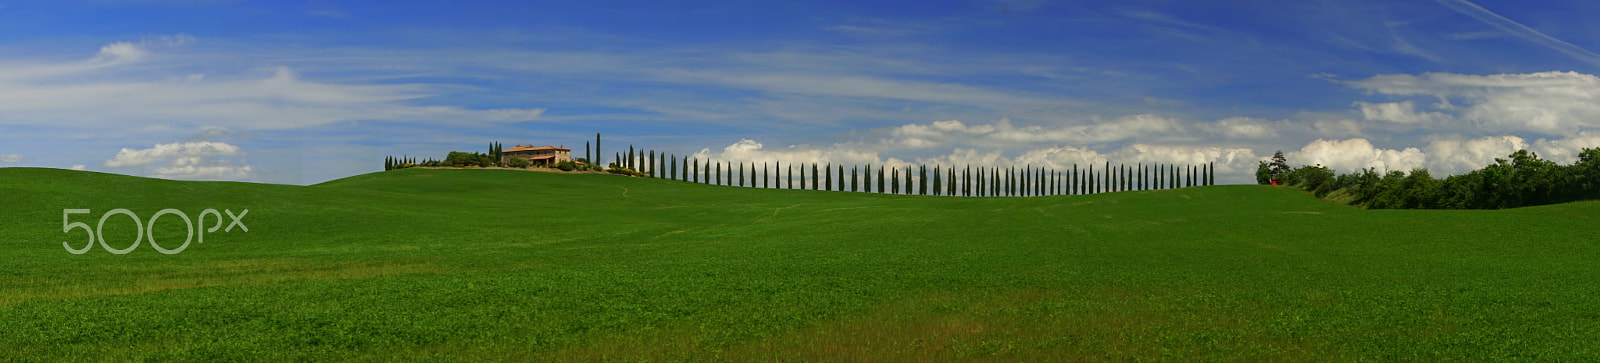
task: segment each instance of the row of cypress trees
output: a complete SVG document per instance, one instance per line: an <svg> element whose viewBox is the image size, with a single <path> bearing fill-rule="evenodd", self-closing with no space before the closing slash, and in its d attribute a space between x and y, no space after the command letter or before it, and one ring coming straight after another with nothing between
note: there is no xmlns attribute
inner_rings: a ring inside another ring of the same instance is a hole
<svg viewBox="0 0 1600 363"><path fill-rule="evenodd" d="M708 184L760 188L797 189L946 196L1020 196L1075 195L1122 191L1168 189L1215 184L1215 163L1193 165L1159 164L1112 165L1107 161L1097 171L1094 165L1058 170L1039 167L955 167L921 165L896 167L823 164L743 163L706 160L649 151L637 151L630 145L628 153L616 153L617 165L644 173L648 176Z"/></svg>

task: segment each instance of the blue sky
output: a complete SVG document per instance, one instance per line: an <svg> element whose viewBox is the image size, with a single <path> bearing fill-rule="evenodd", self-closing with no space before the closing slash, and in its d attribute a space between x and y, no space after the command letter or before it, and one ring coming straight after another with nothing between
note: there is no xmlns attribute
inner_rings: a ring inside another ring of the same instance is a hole
<svg viewBox="0 0 1600 363"><path fill-rule="evenodd" d="M1257 160L1283 149L1295 164L1324 164L1341 170L1430 168L1436 175L1464 172L1523 147L1555 161L1570 162L1580 148L1600 146L1600 27L1600 3L1437 0L1390 1L1078 2L1025 1L889 2L658 2L654 1L516 2L125 0L0 2L0 165L72 168L179 179L211 179L308 184L380 170L383 155L441 156L450 150L481 151L490 142L565 145L578 150L599 131L611 149L627 144L730 161L831 162L853 164L1037 165L1068 167L1074 163L1218 163L1221 183L1248 182Z"/></svg>

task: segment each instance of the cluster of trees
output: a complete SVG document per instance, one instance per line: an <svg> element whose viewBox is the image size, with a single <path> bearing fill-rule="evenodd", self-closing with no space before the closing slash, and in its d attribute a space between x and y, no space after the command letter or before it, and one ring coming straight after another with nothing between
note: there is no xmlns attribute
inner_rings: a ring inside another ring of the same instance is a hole
<svg viewBox="0 0 1600 363"><path fill-rule="evenodd" d="M1069 170L1056 170L1033 166L1003 168L993 167L902 166L898 167L851 166L827 164L739 163L714 161L639 150L630 145L627 152L617 152L608 167L613 173L680 180L697 183L762 188L801 189L902 194L962 196L1028 196L1086 194L1120 191L1165 189L1215 184L1214 163L1188 166L1168 164L1103 165L1097 173L1094 166L1074 167Z"/></svg>
<svg viewBox="0 0 1600 363"><path fill-rule="evenodd" d="M1331 169L1321 166L1305 166L1289 169L1280 151L1270 163L1263 161L1257 171L1258 181L1267 184L1271 180L1310 191L1316 196L1361 207L1377 209L1499 209L1596 199L1600 199L1600 148L1588 148L1579 153L1579 160L1571 165L1562 165L1539 158L1537 154L1526 150L1519 150L1504 158L1497 158L1493 164L1467 173L1436 179L1425 169L1414 169L1409 172L1393 171L1381 174L1371 168L1355 173L1336 175Z"/></svg>
<svg viewBox="0 0 1600 363"><path fill-rule="evenodd" d="M385 171L407 168L411 167L420 166L415 158L407 156L397 157L391 156L387 156L385 160Z"/></svg>

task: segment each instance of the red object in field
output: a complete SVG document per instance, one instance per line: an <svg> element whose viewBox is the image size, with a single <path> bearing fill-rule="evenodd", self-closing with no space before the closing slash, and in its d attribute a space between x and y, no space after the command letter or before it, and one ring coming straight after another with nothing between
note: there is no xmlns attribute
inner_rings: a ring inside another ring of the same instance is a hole
<svg viewBox="0 0 1600 363"><path fill-rule="evenodd" d="M1271 181L1271 185L1278 185L1278 182L1276 180L1272 180L1274 181Z"/></svg>

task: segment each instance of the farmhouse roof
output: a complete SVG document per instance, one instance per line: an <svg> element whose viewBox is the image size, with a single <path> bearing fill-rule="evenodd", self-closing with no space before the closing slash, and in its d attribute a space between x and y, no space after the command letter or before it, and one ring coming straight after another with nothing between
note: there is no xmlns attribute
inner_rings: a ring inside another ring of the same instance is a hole
<svg viewBox="0 0 1600 363"><path fill-rule="evenodd" d="M570 151L570 149L562 148L563 147L550 146L518 146L511 148L502 150L505 152L530 151L535 150L551 150Z"/></svg>

